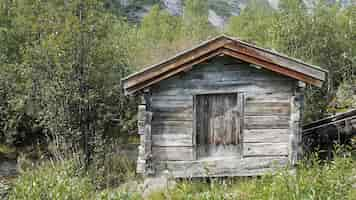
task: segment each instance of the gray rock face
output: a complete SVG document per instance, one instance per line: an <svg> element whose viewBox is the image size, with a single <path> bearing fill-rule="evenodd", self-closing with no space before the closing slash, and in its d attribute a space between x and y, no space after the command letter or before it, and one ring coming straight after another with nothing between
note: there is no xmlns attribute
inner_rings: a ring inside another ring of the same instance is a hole
<svg viewBox="0 0 356 200"><path fill-rule="evenodd" d="M183 14L182 13L183 4L182 0L162 0L164 5L169 13L175 16Z"/></svg>
<svg viewBox="0 0 356 200"><path fill-rule="evenodd" d="M268 0L269 5L274 9L278 9L279 1L280 0Z"/></svg>
<svg viewBox="0 0 356 200"><path fill-rule="evenodd" d="M226 17L221 16L217 15L215 11L210 9L208 14L208 19L211 24L216 27L222 28L225 23L226 19L227 21Z"/></svg>
<svg viewBox="0 0 356 200"><path fill-rule="evenodd" d="M128 18L132 21L140 21L144 15L148 12L153 5L158 3L166 9L171 15L177 16L183 14L184 0L159 0L145 1L123 0L114 0L127 10ZM227 21L230 16L235 16L239 15L241 10L245 8L250 0L207 0L209 7L209 22L214 26L219 27L223 27ZM345 7L352 4L352 0L328 0L329 3L333 4L335 3L340 4L341 7ZM278 9L279 4L280 0L261 0L261 3L267 2L270 7L274 9ZM302 0L306 7L310 9L314 7L316 0Z"/></svg>

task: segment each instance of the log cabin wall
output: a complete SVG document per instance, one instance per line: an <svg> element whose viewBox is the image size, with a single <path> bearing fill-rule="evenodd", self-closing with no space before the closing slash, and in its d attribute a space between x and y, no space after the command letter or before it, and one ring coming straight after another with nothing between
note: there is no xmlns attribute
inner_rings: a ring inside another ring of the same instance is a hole
<svg viewBox="0 0 356 200"><path fill-rule="evenodd" d="M301 98L295 98L297 81L287 77L226 56L220 56L194 66L192 70L182 73L151 86L149 95L150 109L152 113L151 130L151 143L152 159L156 168L156 173L168 168L176 177L197 176L203 176L203 169L208 168L209 176L254 175L265 172L265 169L271 169L272 161L283 165L290 161L295 162L296 157L295 153L298 144ZM194 115L195 111L194 104L194 96L207 93L244 93L244 105L242 139L241 158L237 159L224 159L224 164L216 160L200 162L200 158L197 154Z"/></svg>

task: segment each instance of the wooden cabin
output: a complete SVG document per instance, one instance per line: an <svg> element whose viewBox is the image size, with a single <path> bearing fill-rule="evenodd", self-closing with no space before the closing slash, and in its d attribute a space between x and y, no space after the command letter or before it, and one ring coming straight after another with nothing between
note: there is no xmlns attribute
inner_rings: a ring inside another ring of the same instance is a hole
<svg viewBox="0 0 356 200"><path fill-rule="evenodd" d="M270 50L264 49L237 39L225 36L220 36L181 53L167 60L144 69L123 79L124 92L128 95L142 95L142 103L138 109L138 132L141 136L137 166L137 172L149 175L158 175L167 170L173 177L192 177L253 176L272 171L277 168L289 164L294 165L301 154L301 119L303 100L303 87L308 84L320 87L326 78L327 71L275 52Z"/></svg>

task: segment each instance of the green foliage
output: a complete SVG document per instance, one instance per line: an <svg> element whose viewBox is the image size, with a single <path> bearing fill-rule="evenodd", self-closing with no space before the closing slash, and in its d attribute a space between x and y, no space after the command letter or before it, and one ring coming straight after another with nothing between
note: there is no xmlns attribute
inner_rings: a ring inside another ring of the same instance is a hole
<svg viewBox="0 0 356 200"><path fill-rule="evenodd" d="M214 34L214 31L209 23L208 18L208 1L200 0L186 0L185 2L185 6L183 12L184 28L183 26L184 32L183 34L184 38L192 38L199 41L205 40L210 34Z"/></svg>
<svg viewBox="0 0 356 200"><path fill-rule="evenodd" d="M137 193L133 193L125 191L115 190L107 190L103 191L98 194L96 199L99 200L140 200L142 199L141 195Z"/></svg>
<svg viewBox="0 0 356 200"><path fill-rule="evenodd" d="M132 45L132 49L130 57L133 62L132 65L139 67L143 67L147 65L156 63L168 58L178 52L191 47L199 42L217 34L216 29L210 25L208 21L207 4L205 1L185 1L186 5L184 8L184 16L172 16L166 11L161 9L159 5L153 6L148 14L144 16L143 20L136 30L134 29L135 33L130 34L133 41Z"/></svg>
<svg viewBox="0 0 356 200"><path fill-rule="evenodd" d="M130 29L129 24L107 12L100 1L93 0L87 1L52 1L48 2L19 0L15 2L6 0L8 6L3 8L1 14L11 16L2 25L14 40L10 40L2 54L5 61L0 63L1 99L1 117L0 121L2 140L11 145L49 136L48 138L56 138L58 145L65 151L73 145L77 146L83 143L89 144L88 140L101 139L110 136L121 137L135 130L135 122L125 123L134 118L136 109L136 98L125 98L122 92L120 80L130 72L128 57L129 48L126 43ZM84 152L89 150L96 147L84 147Z"/></svg>
<svg viewBox="0 0 356 200"><path fill-rule="evenodd" d="M13 190L10 194L9 199L37 200L44 199L91 199L95 192L95 187L90 182L89 178L85 177L79 176L76 167L72 161L60 163L48 163L44 165L39 166L38 169L32 170L27 171L18 178L14 184Z"/></svg>
<svg viewBox="0 0 356 200"><path fill-rule="evenodd" d="M162 199L231 199L268 200L272 199L277 200L322 199L336 199L355 200L356 190L352 186L356 181L353 177L356 175L355 166L355 161L350 158L344 158L338 157L330 163L324 164L320 163L317 159L313 159L307 163L300 163L296 171L291 170L288 168L282 169L274 175L266 175L259 178L221 179L211 179L210 183L186 181L179 183L174 189L163 192L153 193L150 197L155 200Z"/></svg>
<svg viewBox="0 0 356 200"><path fill-rule="evenodd" d="M73 160L66 160L68 161L52 162L47 162L41 164L35 168L29 168L25 171L17 178L9 195L9 199L37 200L44 199L57 199L59 200L70 199L74 200L79 199L87 200L96 199L101 200L128 199L140 199L139 194L118 189L98 191L96 183L92 181L91 173L83 173L77 161ZM122 176L126 176L125 172L122 172ZM119 167L116 164L115 167Z"/></svg>
<svg viewBox="0 0 356 200"><path fill-rule="evenodd" d="M304 118L305 121L315 120L326 115L330 106L333 106L332 102L336 94L336 91L342 81L352 79L354 76L356 65L354 58L356 54L355 47L355 34L354 27L355 15L350 13L355 11L355 6L351 6L346 9L341 9L336 5L330 5L324 2L320 2L312 9L306 9L302 2L298 0L286 0L280 2L280 9L276 11L257 3L252 3L257 1L252 1L248 7L242 12L240 16L232 17L228 26L228 32L243 39L255 42L263 46L275 49L288 55L322 67L330 72L327 80L322 89L312 87L308 86L306 92L306 100Z"/></svg>
<svg viewBox="0 0 356 200"><path fill-rule="evenodd" d="M267 5L265 1L253 0L255 1L249 1L246 8L241 12L239 16L235 16L231 17L227 25L227 29L228 33L232 35L251 42L266 46L270 45L271 39L271 34L269 29L274 20L274 14L272 9Z"/></svg>
<svg viewBox="0 0 356 200"><path fill-rule="evenodd" d="M339 86L337 90L336 95L332 103L333 103L333 105L329 110L329 112L344 112L350 109L355 108L356 108L356 87L355 89L356 82L354 78L353 80L345 81L342 82Z"/></svg>
<svg viewBox="0 0 356 200"><path fill-rule="evenodd" d="M55 189L43 195L56 194L51 192L58 191L59 195L82 195L86 199L85 193L71 194L71 184L78 183L78 190L87 191L95 197L93 190L116 186L136 176L133 170L133 163L118 158L115 154L117 146L128 141L127 136L136 132L136 112L138 100L136 97L125 97L122 91L121 79L133 71L146 65L155 63L220 33L208 23L208 8L212 7L220 13L230 13L227 1L186 0L183 16L171 16L158 5L153 7L140 24L131 24L121 17L132 7L118 9L116 15L111 14L118 1L84 0L63 1L59 0L48 1L28 0L2 0L0 7L0 142L14 146L44 142L56 146L50 149L57 159L64 159L68 152L87 153L91 164L87 169L89 176L62 165L41 166L33 172L27 170L15 185L19 195L33 194L33 199L40 198L40 190L30 191L33 183L38 184L42 189L49 185ZM356 6L351 6L343 9L321 2L312 9L307 10L299 0L282 0L279 10L274 10L260 0L250 1L241 14L230 19L226 30L230 34L320 66L330 71L327 83L320 89L307 86L304 119L308 121L320 118L328 113L354 107L354 101L349 94L353 91L356 63ZM310 198L317 193L324 193L336 199L343 195L349 195L338 184L349 190L349 182L343 178L350 170L347 166L342 173L334 167L344 167L341 160L332 164L323 166L312 165L311 170L314 174L310 174L305 167L301 168L300 178L282 172L274 178L267 176L263 178L240 183L238 188L225 184L193 185L189 183L183 183L166 195L179 198L193 198L213 199L230 198L226 191L230 191L242 199L284 199L283 191L289 195L287 199ZM130 193L118 191L105 190L96 198L109 199L128 199L136 197ZM133 7L140 9L146 4L159 3L155 0L149 1L131 1ZM50 177L51 169L58 177ZM283 183L293 189L282 188ZM193 191L201 191L198 197ZM25 183L21 189L21 180ZM322 182L329 183L325 187Z"/></svg>

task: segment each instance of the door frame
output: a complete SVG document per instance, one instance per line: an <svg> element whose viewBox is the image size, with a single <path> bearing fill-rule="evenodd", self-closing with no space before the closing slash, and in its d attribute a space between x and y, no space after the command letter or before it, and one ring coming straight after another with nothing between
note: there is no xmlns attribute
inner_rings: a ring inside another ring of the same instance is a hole
<svg viewBox="0 0 356 200"><path fill-rule="evenodd" d="M197 93L192 93L193 99L193 113L192 128L193 126L192 141L193 147L195 151L194 154L194 160L198 160L198 155L197 134L197 130L196 121L197 117L196 106L196 99L198 95L210 95L229 94L236 94L237 96L237 103L238 105L240 101L240 109L239 107L240 113L240 144L238 144L240 147L241 153L241 157L243 157L243 139L244 133L243 135L244 129L244 123L245 103L245 92L233 90L218 90L214 91L215 90L211 91Z"/></svg>

